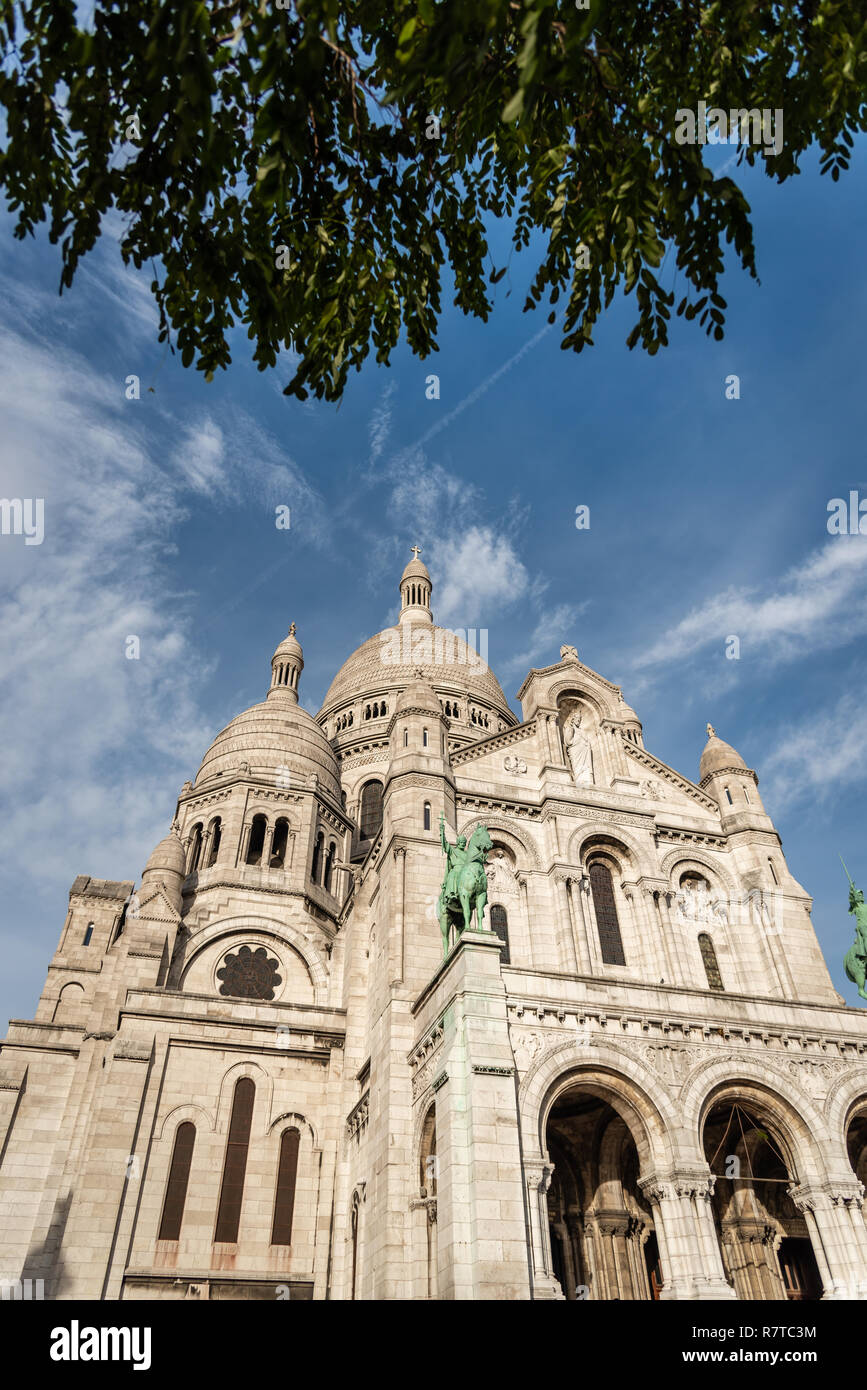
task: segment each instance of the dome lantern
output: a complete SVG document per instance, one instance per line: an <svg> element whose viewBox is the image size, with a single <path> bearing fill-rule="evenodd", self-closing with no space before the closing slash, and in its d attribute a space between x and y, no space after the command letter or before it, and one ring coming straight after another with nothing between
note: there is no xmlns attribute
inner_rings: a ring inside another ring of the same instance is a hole
<svg viewBox="0 0 867 1390"><path fill-rule="evenodd" d="M430 605L432 582L428 571L423 562L419 560L420 547L416 545L411 548L413 553L413 558L406 566L400 580L401 609L400 623L413 622L433 622L432 611Z"/></svg>
<svg viewBox="0 0 867 1390"><path fill-rule="evenodd" d="M298 688L300 677L304 664L302 648L295 635L296 625L294 621L290 624L288 635L275 650L271 663L272 677L267 699L277 698L286 699L298 704Z"/></svg>

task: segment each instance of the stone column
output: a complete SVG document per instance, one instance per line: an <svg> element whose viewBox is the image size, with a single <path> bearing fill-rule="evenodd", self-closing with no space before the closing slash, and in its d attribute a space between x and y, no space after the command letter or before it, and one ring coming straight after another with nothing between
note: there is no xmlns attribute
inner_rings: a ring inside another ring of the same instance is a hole
<svg viewBox="0 0 867 1390"><path fill-rule="evenodd" d="M802 1213L807 1226L823 1285L822 1299L851 1298L857 1294L857 1283L867 1279L867 1267L864 1262L865 1238L856 1238L851 1221L847 1221L845 1213L850 1204L857 1209L861 1185L853 1178L851 1182L837 1183L832 1189L804 1184L790 1188L789 1193L798 1211Z"/></svg>
<svg viewBox="0 0 867 1390"><path fill-rule="evenodd" d="M589 875L583 874L579 881L580 885L578 899L581 912L588 957L590 964L590 973L595 974L601 973L601 953L591 905L591 891Z"/></svg>
<svg viewBox="0 0 867 1390"><path fill-rule="evenodd" d="M558 957L565 973L577 973L579 969L577 947L574 936L569 900L568 876L558 875L555 880L557 885L559 902L559 910L558 915L560 924Z"/></svg>
<svg viewBox="0 0 867 1390"><path fill-rule="evenodd" d="M550 1237L546 1196L555 1169L549 1161L524 1161L524 1173L527 1192L533 1272L533 1298L537 1300L563 1299L564 1295L558 1280L553 1275L550 1245Z"/></svg>
<svg viewBox="0 0 867 1390"><path fill-rule="evenodd" d="M565 879L566 900L575 957L578 973L587 974L591 972L591 959L588 951L583 913L580 901L576 910L576 896L580 896L580 877L570 876Z"/></svg>
<svg viewBox="0 0 867 1390"><path fill-rule="evenodd" d="M268 822L266 828L260 864L262 868L267 869L269 866L273 842L274 826Z"/></svg>
<svg viewBox="0 0 867 1390"><path fill-rule="evenodd" d="M243 866L246 862L247 853L252 826L252 821L243 826L240 841L236 866Z"/></svg>
<svg viewBox="0 0 867 1390"><path fill-rule="evenodd" d="M394 906L395 918L395 954L391 971L391 984L400 984L404 978L405 928L404 921L406 848L399 845L394 848L394 857L396 869L395 882L396 901Z"/></svg>
<svg viewBox="0 0 867 1390"><path fill-rule="evenodd" d="M840 1233L842 1251L848 1255L850 1267L850 1284L845 1296L850 1299L867 1300L867 1227L864 1220L862 1207L864 1190L863 1184L856 1179L852 1181L844 1179L833 1184L829 1196Z"/></svg>
<svg viewBox="0 0 867 1390"><path fill-rule="evenodd" d="M535 968L533 932L530 918L528 902L528 888L526 875L518 872L516 879L518 885L523 918L523 926L527 949L530 968Z"/></svg>
<svg viewBox="0 0 867 1390"><path fill-rule="evenodd" d="M661 1300L729 1299L735 1296L725 1277L721 1254L713 1225L710 1204L713 1187L712 1177L707 1171L687 1169L670 1171L662 1181L654 1174L639 1180L639 1186L653 1206L654 1224L656 1230L664 1279Z"/></svg>

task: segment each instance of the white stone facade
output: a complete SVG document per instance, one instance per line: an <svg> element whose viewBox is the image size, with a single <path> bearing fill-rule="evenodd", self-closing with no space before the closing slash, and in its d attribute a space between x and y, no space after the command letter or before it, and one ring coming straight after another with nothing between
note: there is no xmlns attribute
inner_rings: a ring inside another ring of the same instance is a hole
<svg viewBox="0 0 867 1390"><path fill-rule="evenodd" d="M315 720L297 705L303 656L293 628L274 654L268 697L223 729L179 798L175 822L135 885L79 876L34 1021L11 1021L0 1059L0 1278L43 1280L47 1297L62 1299L714 1299L867 1297L867 1232L862 1205L867 1164L867 1022L834 991L812 927L809 896L791 875L752 770L711 729L695 783L645 750L641 723L615 686L582 664L574 647L523 681L519 724L468 633L458 641L432 623L430 575L417 557L403 571L400 623L364 644L340 669ZM439 816L451 841L485 824L493 841L484 931L470 930L443 956L435 905L444 872Z"/></svg>

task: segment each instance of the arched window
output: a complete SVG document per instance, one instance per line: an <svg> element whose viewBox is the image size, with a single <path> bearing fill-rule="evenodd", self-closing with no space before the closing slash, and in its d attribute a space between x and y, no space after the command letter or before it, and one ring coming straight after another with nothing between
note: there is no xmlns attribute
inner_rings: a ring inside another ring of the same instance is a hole
<svg viewBox="0 0 867 1390"><path fill-rule="evenodd" d="M325 861L323 885L326 891L332 892L332 881L334 860L336 856L336 844L332 841L329 845Z"/></svg>
<svg viewBox="0 0 867 1390"><path fill-rule="evenodd" d="M179 1241L196 1134L195 1125L187 1121L180 1124L176 1130L159 1231L157 1239Z"/></svg>
<svg viewBox="0 0 867 1390"><path fill-rule="evenodd" d="M424 830L429 831L431 828L431 804L425 801L423 811L423 826Z"/></svg>
<svg viewBox="0 0 867 1390"><path fill-rule="evenodd" d="M779 883L778 877L774 865L773 861L769 856L768 860L768 864L773 881L775 885L778 885Z"/></svg>
<svg viewBox="0 0 867 1390"><path fill-rule="evenodd" d="M423 747L428 748L428 732L427 728L423 728Z"/></svg>
<svg viewBox="0 0 867 1390"><path fill-rule="evenodd" d="M285 864L289 828L288 821L282 817L277 820L275 826L271 853L269 861L269 868L283 868Z"/></svg>
<svg viewBox="0 0 867 1390"><path fill-rule="evenodd" d="M709 990L723 991L724 987L714 946L710 936L704 932L699 934L698 939L701 954L706 974Z"/></svg>
<svg viewBox="0 0 867 1390"><path fill-rule="evenodd" d="M366 782L362 790L360 809L360 835L362 839L371 839L378 835L382 825L383 812L382 805L382 783L376 780Z"/></svg>
<svg viewBox="0 0 867 1390"><path fill-rule="evenodd" d="M733 804L733 799L729 788L726 786L724 789L727 800L729 804Z"/></svg>
<svg viewBox="0 0 867 1390"><path fill-rule="evenodd" d="M294 1207L300 1134L298 1128L289 1128L283 1132L281 1139L271 1239L271 1245L291 1245L291 1237Z"/></svg>
<svg viewBox="0 0 867 1390"><path fill-rule="evenodd" d="M257 865L261 862L267 824L265 815L257 814L253 819L251 827L246 858L247 865Z"/></svg>
<svg viewBox="0 0 867 1390"><path fill-rule="evenodd" d="M212 822L209 829L210 837L210 846L208 856L207 868L213 866L216 862L221 841L222 829L221 817L216 817Z"/></svg>
<svg viewBox="0 0 867 1390"><path fill-rule="evenodd" d="M748 790L744 784L743 788L744 798L746 803L751 805L750 798Z"/></svg>
<svg viewBox="0 0 867 1390"><path fill-rule="evenodd" d="M510 957L508 931L508 921L506 908L499 904L493 904L490 910L491 931L504 943L504 948L501 954L501 963L510 964Z"/></svg>
<svg viewBox="0 0 867 1390"><path fill-rule="evenodd" d="M320 831L315 841L311 871L311 880L315 883L319 884L322 863L324 843L324 833Z"/></svg>
<svg viewBox="0 0 867 1390"><path fill-rule="evenodd" d="M420 1151L420 1190L424 1197L432 1198L437 1196L437 1142L435 1105L431 1105L423 1123Z"/></svg>
<svg viewBox="0 0 867 1390"><path fill-rule="evenodd" d="M611 874L607 866L597 861L589 866L589 874L603 964L625 965L625 961Z"/></svg>
<svg viewBox="0 0 867 1390"><path fill-rule="evenodd" d="M405 747L409 746L408 745L408 729L404 729L403 742Z"/></svg>
<svg viewBox="0 0 867 1390"><path fill-rule="evenodd" d="M84 936L82 944L87 947L90 944L92 937L95 924L91 923L87 927Z"/></svg>
<svg viewBox="0 0 867 1390"><path fill-rule="evenodd" d="M188 872L192 873L198 868L202 845L203 831L203 827L201 823L197 823L193 828L192 833Z"/></svg>
<svg viewBox="0 0 867 1390"><path fill-rule="evenodd" d="M232 1243L237 1241L256 1087L250 1078L242 1077L237 1082L235 1088L223 1170L218 1212L214 1241Z"/></svg>

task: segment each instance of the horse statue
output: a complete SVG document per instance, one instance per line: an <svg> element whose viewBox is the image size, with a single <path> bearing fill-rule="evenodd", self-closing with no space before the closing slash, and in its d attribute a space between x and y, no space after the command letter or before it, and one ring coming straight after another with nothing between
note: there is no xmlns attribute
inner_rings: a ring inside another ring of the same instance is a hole
<svg viewBox="0 0 867 1390"><path fill-rule="evenodd" d="M849 902L849 912L855 916L855 941L844 958L844 967L847 977L858 986L858 994L866 1000L865 983L867 976L867 904L865 904L863 891L857 889L847 873L850 887Z"/></svg>
<svg viewBox="0 0 867 1390"><path fill-rule="evenodd" d="M437 915L442 933L444 958L449 952L450 927L454 924L456 936L470 928L473 912L477 915L478 930L484 930L483 915L487 899L486 855L493 847L487 827L476 826L468 841L464 835L458 836L455 846L450 845L445 835L444 818L440 815L440 834L442 847L447 859L447 871L437 902Z"/></svg>

